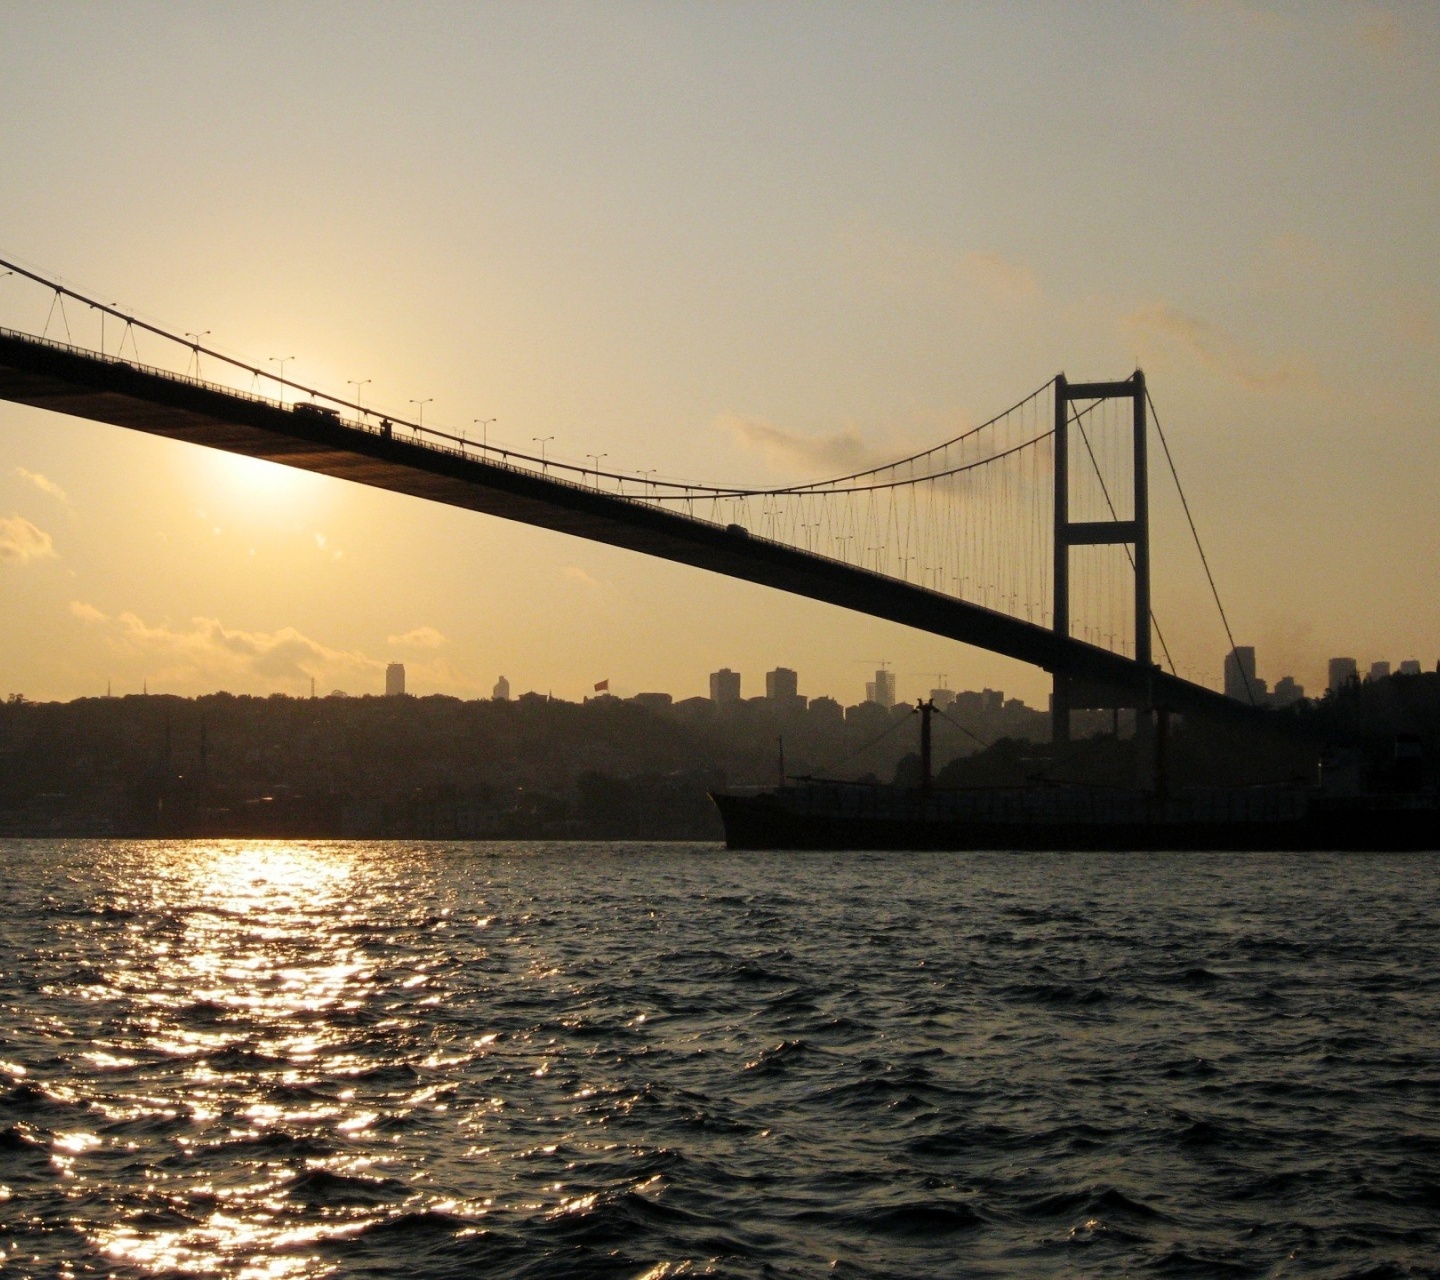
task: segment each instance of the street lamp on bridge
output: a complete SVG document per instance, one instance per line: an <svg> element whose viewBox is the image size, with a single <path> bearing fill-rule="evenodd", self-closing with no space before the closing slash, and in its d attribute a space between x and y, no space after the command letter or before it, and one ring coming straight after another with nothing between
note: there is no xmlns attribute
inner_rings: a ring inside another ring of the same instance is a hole
<svg viewBox="0 0 1440 1280"><path fill-rule="evenodd" d="M286 364L297 358L293 355L288 357L269 357L267 362L276 363L279 367L279 374L278 378L279 388L279 398L282 408L285 402L285 389L286 385L284 373Z"/></svg>
<svg viewBox="0 0 1440 1280"><path fill-rule="evenodd" d="M423 413L425 404L433 402L433 397L422 399L412 399L408 402L418 407L416 430L418 434L424 431L423 422Z"/></svg>
<svg viewBox="0 0 1440 1280"><path fill-rule="evenodd" d="M197 333L186 331L185 336L191 340L191 344L195 369L195 378L200 380L200 354L199 347L200 339L211 335L212 331L207 330ZM189 371L189 365L187 361L187 374Z"/></svg>
<svg viewBox="0 0 1440 1280"><path fill-rule="evenodd" d="M372 379L367 379L361 380L347 380L347 384L355 388L355 404L356 410L362 414L366 412L361 405L361 388L365 385L371 384Z"/></svg>
<svg viewBox="0 0 1440 1280"><path fill-rule="evenodd" d="M554 439L554 435L542 437L532 437L532 440L540 445L540 449L542 468L542 472L548 471L546 460L546 445Z"/></svg>
<svg viewBox="0 0 1440 1280"><path fill-rule="evenodd" d="M600 482L600 460L604 458L608 457L608 453L588 453L584 455L594 462L595 483L598 489Z"/></svg>
<svg viewBox="0 0 1440 1280"><path fill-rule="evenodd" d="M480 425L482 429L482 451L488 452L488 426L498 421L495 417L491 417L482 419L478 418L471 421L476 425Z"/></svg>

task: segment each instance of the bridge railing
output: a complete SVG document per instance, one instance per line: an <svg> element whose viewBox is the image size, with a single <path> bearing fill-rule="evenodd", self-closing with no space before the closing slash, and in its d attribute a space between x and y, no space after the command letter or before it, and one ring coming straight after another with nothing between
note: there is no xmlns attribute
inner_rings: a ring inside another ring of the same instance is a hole
<svg viewBox="0 0 1440 1280"><path fill-rule="evenodd" d="M412 432L410 438L399 437L403 444L532 478L579 493L601 493L611 500L665 512L668 518L712 529L724 526L723 522L673 508L673 499L606 489L511 460L516 457L535 462L527 455L466 440L437 429L375 413L375 421L326 415L332 424L375 438L386 436L382 423L401 426ZM297 413L296 405L244 389L81 346L0 326L0 336L116 367L133 370L164 381L265 406L292 415ZM773 546L815 562L816 566L843 563L854 572L883 581L903 581L871 568L764 535L747 527L744 535L748 543ZM911 590L941 599L951 599L950 595L913 582L907 584ZM545 463L545 467L593 476L593 471L561 463ZM628 482L639 486L653 483L637 476ZM323 393L311 392L320 401L328 399Z"/></svg>
<svg viewBox="0 0 1440 1280"><path fill-rule="evenodd" d="M820 564L844 564L850 569L882 581L903 582L913 590L941 599L966 599L965 591L949 592L866 563L862 541L846 534L827 540L828 551L819 550L798 537L768 536L765 527L776 524L766 501L824 502L826 495L803 491L772 494L687 485L682 482L600 471L557 460L544 459L369 409L360 409L364 417L346 416L343 410L357 408L350 402L288 380L280 384L310 398L291 401L86 346L0 326L1 336L117 368L126 368L169 383L264 406L292 415L300 404L320 404L333 425L374 438L387 436L413 447L531 478L578 493L600 493L614 501L666 512L667 517L711 529L739 526L754 543L782 548ZM248 365L222 356L216 357L257 378L271 377ZM762 505L758 515L751 507L752 500ZM971 598L969 602L987 608L985 601ZM855 497L841 493L834 498Z"/></svg>
<svg viewBox="0 0 1440 1280"><path fill-rule="evenodd" d="M296 399L319 403L343 427L372 436L387 433L410 444L577 491L599 491L620 502L667 511L671 516L712 528L738 526L760 541L1013 616L1043 623L1048 609L1048 555L1021 556L1044 536L1049 488L1032 474L1027 497L1025 467L1034 471L1049 435L1040 405L1049 381L999 415L917 453L830 479L776 487L701 485L659 476L653 471L622 472L590 467L487 443L368 406L285 376L285 360L273 371L205 343L205 334L175 332L10 260L0 259L0 276L27 282L52 296L42 334L4 331L33 343L138 371L171 382L289 411ZM185 353L186 372L140 361L136 340L142 332L176 356ZM99 348L73 340L67 300L99 319ZM202 360L225 368L226 383L201 377ZM117 352L107 352L106 319L118 327ZM49 338L50 325L64 324L65 341ZM1018 424L1020 436L1004 434Z"/></svg>
<svg viewBox="0 0 1440 1280"><path fill-rule="evenodd" d="M570 463L541 461L519 452L466 440L451 433L375 412L376 422L337 414L333 421L347 428L378 437L384 436L384 422L412 433L407 443L526 475L536 475L576 490L592 491L595 486L550 473L551 469L588 475L593 473ZM166 381L269 406L281 412L296 412L296 405L314 401L289 402L226 383L220 383L83 346L0 326L0 336L118 367L128 368ZM322 392L297 387L321 402L332 399ZM619 493L611 495L639 503L644 501L644 495ZM537 462L536 466L516 465L514 458ZM631 482L638 485L646 483L639 476Z"/></svg>

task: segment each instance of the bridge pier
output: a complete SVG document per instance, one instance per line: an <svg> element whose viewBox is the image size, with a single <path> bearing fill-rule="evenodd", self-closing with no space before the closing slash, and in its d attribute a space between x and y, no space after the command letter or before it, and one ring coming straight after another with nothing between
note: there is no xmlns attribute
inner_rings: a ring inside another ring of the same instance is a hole
<svg viewBox="0 0 1440 1280"><path fill-rule="evenodd" d="M1156 714L1152 699L1147 693L1139 700L1141 704L1136 711L1134 746L1134 785L1138 791L1147 791L1154 787L1157 775L1157 747Z"/></svg>
<svg viewBox="0 0 1440 1280"><path fill-rule="evenodd" d="M1058 747L1068 743L1071 737L1071 710L1069 682L1062 674L1054 673L1052 677L1051 712L1052 743Z"/></svg>
<svg viewBox="0 0 1440 1280"><path fill-rule="evenodd" d="M1053 550L1054 556L1052 626L1058 637L1070 638L1070 550L1076 546L1122 544L1133 545L1135 636L1135 660L1142 674L1143 687L1115 702L1082 701L1068 676L1053 672L1052 699L1052 744L1062 747L1071 740L1071 709L1080 706L1136 706L1136 764L1142 786L1153 776L1154 742L1150 588L1150 534L1149 530L1146 397L1144 373L1137 369L1130 379L1120 382L1070 383L1062 372L1054 381L1054 445ZM1074 401L1097 401L1107 399L1131 399L1133 407L1133 486L1131 520L1122 519L1112 509L1112 520L1074 522L1070 518L1069 428L1072 422L1070 407Z"/></svg>

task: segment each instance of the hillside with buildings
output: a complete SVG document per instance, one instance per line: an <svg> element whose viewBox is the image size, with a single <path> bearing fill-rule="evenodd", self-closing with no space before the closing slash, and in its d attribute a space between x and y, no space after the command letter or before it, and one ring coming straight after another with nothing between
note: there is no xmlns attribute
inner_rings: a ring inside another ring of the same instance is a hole
<svg viewBox="0 0 1440 1280"><path fill-rule="evenodd" d="M613 835L640 838L706 838L720 832L707 792L714 786L774 785L783 762L788 773L891 780L900 761L916 750L917 718L910 706L871 701L846 708L832 698L799 696L793 671L770 672L767 697L741 698L737 673L721 671L712 678L713 697L676 700L660 692L620 699L605 692L576 704L529 692L511 700L503 676L489 701L407 695L403 669L396 663L386 673L388 696L256 697L220 693L192 699L150 694L38 704L16 697L0 706L0 832L11 834L266 834L483 838L554 838ZM950 718L938 721L935 740L938 765L1003 737L1045 739L1049 716L989 690L975 694L939 691Z"/></svg>
<svg viewBox="0 0 1440 1280"><path fill-rule="evenodd" d="M513 699L503 675L487 701L407 694L403 665L386 670L386 696L258 697L217 693L195 699L145 694L37 704L15 695L0 706L0 835L242 835L507 839L719 837L720 827L707 793L714 787L774 786L780 776L918 782L918 720L912 704L897 702L896 675L882 667L866 686L867 700L847 707L830 697L804 697L795 671L780 667L766 674L764 696L743 697L741 674L725 668L710 675L710 696L681 699L656 691L615 698L602 681L595 696L577 704L530 692ZM1271 690L1257 674L1254 649L1238 647L1224 662L1227 693L1271 707L1277 735L1239 740L1201 725L1175 723L1171 757L1177 785L1282 781L1314 774L1318 742L1345 744L1382 770L1400 733L1429 761L1439 758L1440 677L1406 661L1394 675L1377 663L1362 681L1351 658L1331 662L1332 689L1310 701L1287 677ZM1103 710L1075 713L1073 744L1051 751L1049 715L995 690L963 691L935 688L927 694L934 707L934 766L943 784L1014 785L1038 778L1131 786L1131 713ZM1295 746L1295 727L1309 729L1312 746Z"/></svg>

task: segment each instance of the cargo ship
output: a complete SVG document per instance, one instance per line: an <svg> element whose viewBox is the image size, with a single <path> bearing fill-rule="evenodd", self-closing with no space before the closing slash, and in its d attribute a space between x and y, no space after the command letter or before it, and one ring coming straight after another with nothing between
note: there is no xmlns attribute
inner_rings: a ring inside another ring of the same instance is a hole
<svg viewBox="0 0 1440 1280"><path fill-rule="evenodd" d="M1162 784L1150 791L1058 783L1008 787L944 789L931 785L928 749L931 705L922 703L922 779L915 787L797 779L774 789L752 793L712 792L730 849L760 850L1233 851L1440 851L1440 812L1433 789L1366 791L1354 785L1328 786L1324 784L1187 789L1170 795Z"/></svg>

